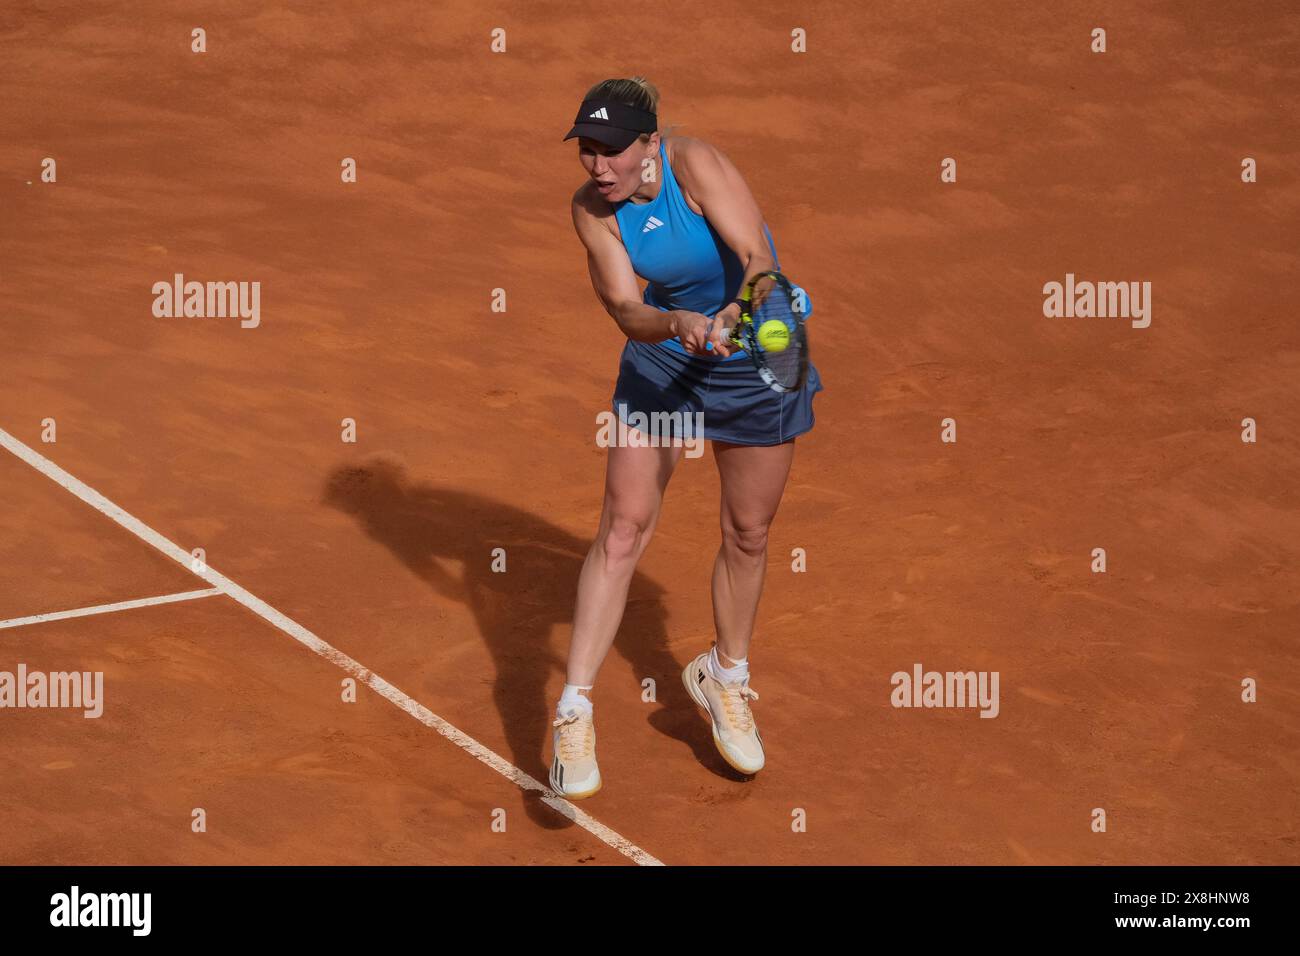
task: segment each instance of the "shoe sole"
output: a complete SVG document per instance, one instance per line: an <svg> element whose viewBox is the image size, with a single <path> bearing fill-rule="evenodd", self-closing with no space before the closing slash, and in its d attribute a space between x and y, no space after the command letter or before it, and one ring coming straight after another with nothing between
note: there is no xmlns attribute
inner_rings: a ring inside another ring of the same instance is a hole
<svg viewBox="0 0 1300 956"><path fill-rule="evenodd" d="M736 763L728 754L724 748L717 731L717 725L709 708L707 702L695 681L691 679L691 672L694 666L694 661L682 671L682 678L683 684L688 694L704 712L711 725L712 735L716 750L726 763L738 772L747 776L755 775L763 768L753 769L748 769Z"/></svg>
<svg viewBox="0 0 1300 956"><path fill-rule="evenodd" d="M603 778L598 779L596 787L588 791L577 793L566 793L557 783L553 777L548 776L548 781L553 792L557 795L566 799L573 800L579 800L589 798L601 790L603 786Z"/></svg>

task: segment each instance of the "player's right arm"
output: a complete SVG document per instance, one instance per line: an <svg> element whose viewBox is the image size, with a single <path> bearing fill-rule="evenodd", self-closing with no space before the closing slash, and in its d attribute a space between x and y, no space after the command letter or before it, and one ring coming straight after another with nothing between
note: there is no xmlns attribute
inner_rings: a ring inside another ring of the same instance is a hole
<svg viewBox="0 0 1300 956"><path fill-rule="evenodd" d="M648 342L658 342L681 335L685 347L692 352L694 343L702 351L707 340L707 319L698 313L680 310L666 312L643 302L636 275L623 245L598 217L610 208L585 185L574 192L572 214L575 229L587 252L588 267L593 287L602 305L630 340Z"/></svg>

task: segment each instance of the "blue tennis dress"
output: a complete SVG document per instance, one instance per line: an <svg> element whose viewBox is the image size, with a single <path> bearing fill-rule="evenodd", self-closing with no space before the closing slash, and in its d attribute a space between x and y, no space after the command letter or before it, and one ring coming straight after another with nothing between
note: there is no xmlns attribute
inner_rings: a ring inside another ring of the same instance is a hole
<svg viewBox="0 0 1300 956"><path fill-rule="evenodd" d="M691 423L703 423L703 436L691 425L687 436L747 445L777 445L813 428L812 397L823 388L817 369L810 366L806 386L795 393L777 393L762 381L747 354L737 350L728 359L691 355L675 336L657 344L628 340L622 353L612 408L624 422L637 427L643 416L677 412L691 414ZM705 218L691 209L681 193L661 142L659 156L663 179L658 195L650 203L636 204L624 200L613 205L621 236L635 272L647 281L642 301L663 311L690 310L711 317L738 296L745 267ZM771 233L763 224L771 255L779 263ZM666 424L679 422L681 415L658 418ZM683 437L674 424L673 437Z"/></svg>

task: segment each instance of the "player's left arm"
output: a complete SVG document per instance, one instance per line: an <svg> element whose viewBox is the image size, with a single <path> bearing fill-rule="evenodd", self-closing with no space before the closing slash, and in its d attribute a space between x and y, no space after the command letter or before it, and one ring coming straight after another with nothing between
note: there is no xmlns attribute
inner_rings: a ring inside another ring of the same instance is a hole
<svg viewBox="0 0 1300 956"><path fill-rule="evenodd" d="M706 218L743 265L745 270L740 289L744 287L753 276L776 267L763 227L764 221L759 207L743 177L730 160L712 145L698 140L690 140L684 152L683 164L687 172L691 195L700 206ZM739 317L739 306L729 305L718 314L730 327Z"/></svg>

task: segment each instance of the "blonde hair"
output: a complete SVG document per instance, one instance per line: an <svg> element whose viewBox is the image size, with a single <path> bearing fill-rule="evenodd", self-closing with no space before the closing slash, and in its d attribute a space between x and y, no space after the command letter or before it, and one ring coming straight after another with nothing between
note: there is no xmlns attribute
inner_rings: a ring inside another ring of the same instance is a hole
<svg viewBox="0 0 1300 956"><path fill-rule="evenodd" d="M608 99L629 106L657 114L659 110L660 95L658 89L644 77L634 76L629 78L615 79L607 79L594 85L585 95L584 100L599 99ZM661 116L658 123L661 138L668 136L677 126L666 126ZM641 142L646 142L651 134L643 133L637 138Z"/></svg>

